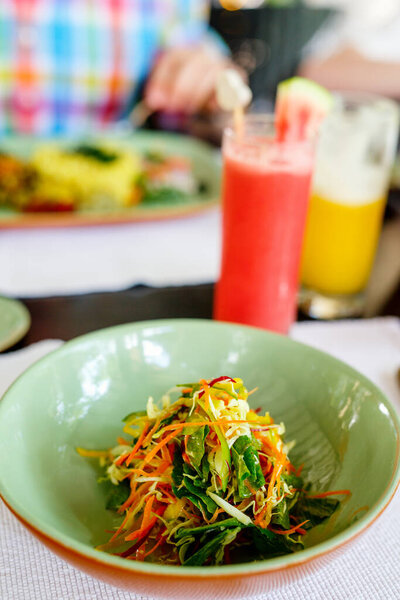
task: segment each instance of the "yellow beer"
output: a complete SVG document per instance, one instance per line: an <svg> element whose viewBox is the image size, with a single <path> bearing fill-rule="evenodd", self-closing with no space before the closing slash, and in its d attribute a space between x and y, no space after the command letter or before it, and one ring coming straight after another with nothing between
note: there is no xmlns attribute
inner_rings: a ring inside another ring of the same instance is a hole
<svg viewBox="0 0 400 600"><path fill-rule="evenodd" d="M367 284L373 263L377 244L379 237L386 198L369 199L366 203L343 201L339 199L330 198L314 192L311 197L302 258L302 282L304 286L328 294L352 294L362 291Z"/></svg>

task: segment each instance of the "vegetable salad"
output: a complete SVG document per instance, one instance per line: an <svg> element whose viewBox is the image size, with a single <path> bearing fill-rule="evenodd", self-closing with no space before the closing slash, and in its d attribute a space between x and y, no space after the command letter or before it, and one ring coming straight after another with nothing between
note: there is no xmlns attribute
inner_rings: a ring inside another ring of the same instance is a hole
<svg viewBox="0 0 400 600"><path fill-rule="evenodd" d="M107 543L97 548L128 559L190 566L241 562L277 556L303 549L303 539L308 529L319 524L332 515L340 503L329 496L350 493L346 490L313 494L305 489L300 468L296 469L289 460L290 445L283 442L284 424L275 423L269 414L249 409L248 398L255 390L248 392L241 379L223 376L209 381L203 379L198 382L179 385L163 396L161 408L149 397L146 410L129 414L124 420L124 437L118 438L118 446L104 451L77 449L82 456L98 458L104 471L103 479L110 489L106 507L121 515L121 522Z"/></svg>

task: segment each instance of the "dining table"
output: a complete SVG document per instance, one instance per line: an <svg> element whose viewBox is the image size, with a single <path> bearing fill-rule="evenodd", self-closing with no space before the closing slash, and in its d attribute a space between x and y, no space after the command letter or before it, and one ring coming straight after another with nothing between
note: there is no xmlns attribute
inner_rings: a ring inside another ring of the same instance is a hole
<svg viewBox="0 0 400 600"><path fill-rule="evenodd" d="M211 319L214 288L218 273L220 214L218 207L208 215L198 215L172 223L116 225L96 230L81 229L56 232L35 232L9 231L0 233L0 259L5 267L0 293L21 300L30 313L31 325L25 336L16 344L0 355L0 395L24 369L71 338L102 328L126 323L156 319L184 318ZM399 193L394 192L386 216L376 262L367 294L365 318L326 322L313 321L300 312L290 334L295 339L326 351L347 362L371 378L387 395L400 412L400 213L397 208ZM400 575L397 564L400 551L400 496L398 492L384 515L345 553L329 558L317 572L305 572L300 579L264 594L250 597L260 600L345 600L352 598L359 600L395 600L400 598ZM141 596L106 585L78 571L54 556L29 534L4 507L0 505L0 600L145 600ZM87 256L97 248L103 261L89 260ZM84 276L77 278L73 275L81 262ZM156 249L152 246L151 231L157 240Z"/></svg>
<svg viewBox="0 0 400 600"><path fill-rule="evenodd" d="M24 347L43 339L54 338L69 340L77 336L102 328L132 322L153 319L182 318L192 318L211 319L215 281L180 285L155 285L136 284L121 290L27 297L19 297L31 313L31 326L25 337L11 350ZM393 210L385 222L377 259L367 294L366 317L384 316L400 316L400 217ZM298 310L297 321L312 321L307 315Z"/></svg>
<svg viewBox="0 0 400 600"><path fill-rule="evenodd" d="M32 323L30 329L24 338L15 348L21 348L43 339L54 338L65 340L102 328L125 323L152 319L189 318L211 319L214 283L196 285L172 286L158 288L142 285L137 285L125 290L113 292L102 292L79 295L41 298L22 298L31 315ZM400 317L400 285L380 310L379 316L394 315ZM310 320L307 316L299 312L298 321Z"/></svg>

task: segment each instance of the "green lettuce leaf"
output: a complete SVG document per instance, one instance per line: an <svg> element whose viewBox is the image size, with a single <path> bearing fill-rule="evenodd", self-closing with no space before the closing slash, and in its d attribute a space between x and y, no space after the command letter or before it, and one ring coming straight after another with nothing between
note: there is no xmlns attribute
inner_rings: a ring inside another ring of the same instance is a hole
<svg viewBox="0 0 400 600"><path fill-rule="evenodd" d="M178 407L180 408L167 417L163 419L160 423L158 430L161 430L162 428L171 424L177 416L180 411L181 411L182 407Z"/></svg>
<svg viewBox="0 0 400 600"><path fill-rule="evenodd" d="M178 540L190 535L191 537L201 535L205 533L216 532L219 530L225 530L229 528L244 527L237 519L233 518L229 518L212 524L192 528L182 528L177 531L174 538Z"/></svg>
<svg viewBox="0 0 400 600"><path fill-rule="evenodd" d="M131 490L129 481L128 479L124 479L117 485L112 484L111 481L106 482L102 485L107 486L108 493L106 501L106 509L111 510L116 510L128 499Z"/></svg>
<svg viewBox="0 0 400 600"><path fill-rule="evenodd" d="M295 541L292 537L276 534L267 529L263 529L253 525L250 525L247 529L252 538L253 543L261 558L269 558L293 552L302 548L303 544L299 541Z"/></svg>
<svg viewBox="0 0 400 600"><path fill-rule="evenodd" d="M265 479L263 475L259 460L258 453L253 443L253 439L248 436L244 435L238 438L233 445L231 451L233 462L235 468L238 486L238 498L245 498L250 497L252 493L246 484L247 481L252 488L258 490L265 484Z"/></svg>
<svg viewBox="0 0 400 600"><path fill-rule="evenodd" d="M304 529L308 529L314 527L320 524L330 517L331 517L338 507L340 503L338 500L330 498L309 498L306 494L302 493L299 498L298 501L293 508L292 513L302 521L308 519L309 522L304 525Z"/></svg>
<svg viewBox="0 0 400 600"><path fill-rule="evenodd" d="M284 499L279 502L279 504L274 507L273 512L271 518L271 523L279 525L284 529L290 529L291 525L289 515L289 505L288 500Z"/></svg>
<svg viewBox="0 0 400 600"><path fill-rule="evenodd" d="M202 460L204 455L205 449L205 440L209 432L209 427L207 426L197 427L193 433L188 436L186 447L186 451L191 463L200 476L202 476Z"/></svg>
<svg viewBox="0 0 400 600"><path fill-rule="evenodd" d="M178 447L174 453L172 477L173 483L172 490L177 498L187 498L209 519L218 507L215 503L206 493L208 482L200 480L196 471L183 461L182 453Z"/></svg>
<svg viewBox="0 0 400 600"><path fill-rule="evenodd" d="M289 487L293 487L297 490L299 490L303 489L304 485L303 479L300 477L298 477L293 474L282 474L281 477L281 481L285 482Z"/></svg>
<svg viewBox="0 0 400 600"><path fill-rule="evenodd" d="M223 560L225 546L233 542L238 533L241 531L241 526L236 528L231 528L221 532L205 543L193 554L187 558L185 557L183 564L186 566L199 566L204 565L211 557L213 564L220 564Z"/></svg>

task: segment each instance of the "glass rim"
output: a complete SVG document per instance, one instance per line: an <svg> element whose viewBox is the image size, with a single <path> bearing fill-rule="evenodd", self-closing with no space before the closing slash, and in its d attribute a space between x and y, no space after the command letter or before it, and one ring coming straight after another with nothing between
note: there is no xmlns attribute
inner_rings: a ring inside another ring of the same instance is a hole
<svg viewBox="0 0 400 600"><path fill-rule="evenodd" d="M338 89L332 90L332 94L335 99L343 98L345 100L351 100L360 101L360 104L365 102L372 101L385 101L388 105L397 106L398 104L396 100L375 92L353 90L344 88L342 89Z"/></svg>
<svg viewBox="0 0 400 600"><path fill-rule="evenodd" d="M249 123L254 123L259 122L272 127L275 128L275 114L271 112L272 113L244 113L243 117L243 121L245 125ZM229 124L223 128L224 133L230 133L236 136L235 126L234 128L233 118L231 118Z"/></svg>
<svg viewBox="0 0 400 600"><path fill-rule="evenodd" d="M349 90L344 89L342 90L335 90L332 92L334 99L334 106L332 112L326 117L341 115L345 115L352 111L352 107L356 111L364 107L368 107L374 110L374 118L378 119L384 122L400 121L400 104L395 100L386 96L372 92Z"/></svg>
<svg viewBox="0 0 400 600"><path fill-rule="evenodd" d="M232 118L229 124L223 128L223 140L228 139L231 141L241 141L249 145L259 146L274 141L276 132L275 123L276 122L275 113L249 113L244 114L244 130L242 134L238 134L236 130ZM315 134L303 140L280 141L279 143L283 144L290 143L290 145L303 146L315 145L315 136ZM250 135L246 130L246 125L254 126L258 124L261 127L265 127L268 131L263 130L255 131Z"/></svg>

